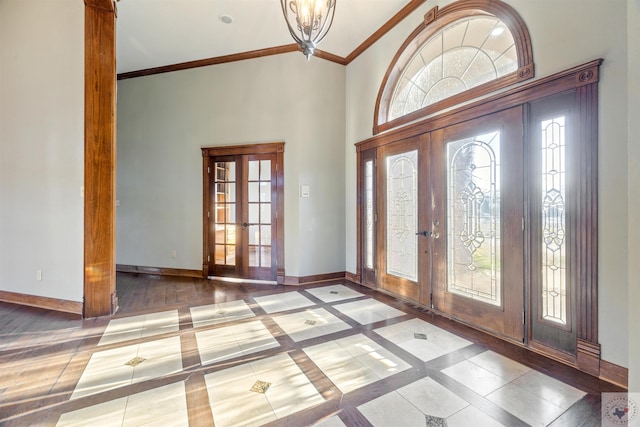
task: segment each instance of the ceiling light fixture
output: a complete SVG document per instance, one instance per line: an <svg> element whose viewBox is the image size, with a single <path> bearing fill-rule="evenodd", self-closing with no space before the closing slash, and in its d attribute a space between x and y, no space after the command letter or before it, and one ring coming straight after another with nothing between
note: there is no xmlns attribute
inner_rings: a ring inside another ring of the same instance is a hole
<svg viewBox="0 0 640 427"><path fill-rule="evenodd" d="M328 32L332 24L335 11L335 6L336 0L280 0L284 17L287 23L290 34L302 49L303 53L308 59L312 56L317 45L321 42Z"/></svg>

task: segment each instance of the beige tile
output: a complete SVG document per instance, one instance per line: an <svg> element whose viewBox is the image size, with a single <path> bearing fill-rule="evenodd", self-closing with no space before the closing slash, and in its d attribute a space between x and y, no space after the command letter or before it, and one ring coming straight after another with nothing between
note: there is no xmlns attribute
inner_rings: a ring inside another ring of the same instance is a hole
<svg viewBox="0 0 640 427"><path fill-rule="evenodd" d="M257 379L249 363L204 375L215 425L219 427L242 425L261 425L276 420L276 416L264 394L256 393L249 391Z"/></svg>
<svg viewBox="0 0 640 427"><path fill-rule="evenodd" d="M188 415L184 382L177 382L129 396L126 407L123 425L123 427L133 427L146 425L179 426L188 426Z"/></svg>
<svg viewBox="0 0 640 427"><path fill-rule="evenodd" d="M379 335L392 342L425 362L472 344L471 342L436 326L419 319L411 319L411 320L373 330ZM426 336L427 340L416 338L416 334L422 334Z"/></svg>
<svg viewBox="0 0 640 427"><path fill-rule="evenodd" d="M534 370L532 370L513 381L512 384L517 386L565 410L567 409L577 401L584 397L586 393L569 385Z"/></svg>
<svg viewBox="0 0 640 427"><path fill-rule="evenodd" d="M138 315L110 320L98 344L99 346L131 340L139 339L142 335L142 331L144 327L145 315Z"/></svg>
<svg viewBox="0 0 640 427"><path fill-rule="evenodd" d="M134 373L134 368L125 364L130 360L137 356L138 345L135 344L94 353L93 353L78 382L71 397L72 399L105 391L124 386L130 384Z"/></svg>
<svg viewBox="0 0 640 427"><path fill-rule="evenodd" d="M479 394L485 396L490 393L505 385L508 381L469 361L464 361L443 370L442 372Z"/></svg>
<svg viewBox="0 0 640 427"><path fill-rule="evenodd" d="M145 315L145 320L142 333L142 338L162 334L176 332L179 330L179 318L177 309L163 312L149 314Z"/></svg>
<svg viewBox="0 0 640 427"><path fill-rule="evenodd" d="M305 352L309 357L323 372L344 394L361 387L402 371L411 367L407 363L362 334L352 336L305 348Z"/></svg>
<svg viewBox="0 0 640 427"><path fill-rule="evenodd" d="M513 384L509 384L488 395L486 398L527 423L535 427L547 426L552 421L565 411L565 410Z"/></svg>
<svg viewBox="0 0 640 427"><path fill-rule="evenodd" d="M305 297L297 291L289 292L253 298L262 308L268 314L285 311L312 306L315 305L312 301Z"/></svg>
<svg viewBox="0 0 640 427"><path fill-rule="evenodd" d="M364 296L364 295L343 285L332 285L330 286L325 286L317 288L307 289L306 291L322 301L326 303L330 303Z"/></svg>
<svg viewBox="0 0 640 427"><path fill-rule="evenodd" d="M446 419L447 423L447 427L467 427L471 426L476 427L501 427L503 425L480 410L471 405L452 415Z"/></svg>
<svg viewBox="0 0 640 427"><path fill-rule="evenodd" d="M279 347L278 343L265 326L259 321L253 321L214 329L201 331L196 332L196 339L201 360L202 365L211 364L241 356L262 351L267 349Z"/></svg>
<svg viewBox="0 0 640 427"><path fill-rule="evenodd" d="M357 408L373 426L377 427L406 426L425 426L425 414L409 402L396 392L392 392L361 405Z"/></svg>
<svg viewBox="0 0 640 427"><path fill-rule="evenodd" d="M142 343L138 346L137 357L141 357L146 360L135 367L133 376L132 383L136 383L168 375L182 371L182 361L180 337L178 336Z"/></svg>
<svg viewBox="0 0 640 427"><path fill-rule="evenodd" d="M468 406L470 404L437 382L430 378L424 378L397 390L399 394L425 414L442 418L446 418Z"/></svg>
<svg viewBox="0 0 640 427"><path fill-rule="evenodd" d="M513 360L492 351L487 351L473 357L468 360L485 369L499 376L509 382L523 375L531 370L531 369Z"/></svg>
<svg viewBox="0 0 640 427"><path fill-rule="evenodd" d="M296 364L287 354L280 354L275 356L205 375L205 379L207 386L215 423L217 427L229 425L260 425L324 402L323 398ZM250 391L251 387L258 380L272 383L264 395Z"/></svg>
<svg viewBox="0 0 640 427"><path fill-rule="evenodd" d="M366 299L348 303L338 304L333 307L362 325L368 324L401 316L407 314L403 312L387 305L374 299Z"/></svg>
<svg viewBox="0 0 640 427"><path fill-rule="evenodd" d="M243 300L236 300L202 306L192 307L190 309L192 319L193 327L196 328L244 319L256 316L251 309Z"/></svg>
<svg viewBox="0 0 640 427"><path fill-rule="evenodd" d="M320 308L316 309L307 309L301 312L277 316L272 319L296 342L317 337L344 330L349 329L349 325L330 313L324 309Z"/></svg>
<svg viewBox="0 0 640 427"><path fill-rule="evenodd" d="M105 427L121 427L123 422L126 405L128 397L121 398L109 401L70 412L61 415L55 427L92 427L96 426Z"/></svg>

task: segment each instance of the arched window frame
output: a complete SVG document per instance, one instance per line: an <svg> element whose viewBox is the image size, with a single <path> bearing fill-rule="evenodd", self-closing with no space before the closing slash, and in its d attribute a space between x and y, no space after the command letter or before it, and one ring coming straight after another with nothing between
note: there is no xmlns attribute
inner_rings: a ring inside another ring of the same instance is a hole
<svg viewBox="0 0 640 427"><path fill-rule="evenodd" d="M373 135L377 134L449 108L518 83L534 77L534 66L530 35L525 23L516 11L509 5L500 1L472 0L459 0L441 9L436 6L425 15L424 20L411 34L402 45L392 61L383 80L377 97L374 115ZM395 119L387 120L394 92L402 76L404 70L414 56L429 39L451 23L469 17L482 15L492 16L501 20L511 33L513 37L517 53L518 69L513 72L439 101Z"/></svg>

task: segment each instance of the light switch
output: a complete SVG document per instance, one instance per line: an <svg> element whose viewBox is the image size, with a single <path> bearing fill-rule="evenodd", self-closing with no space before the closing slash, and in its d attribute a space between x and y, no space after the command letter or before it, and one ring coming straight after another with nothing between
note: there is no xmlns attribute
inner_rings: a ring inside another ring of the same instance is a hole
<svg viewBox="0 0 640 427"><path fill-rule="evenodd" d="M310 189L309 185L301 185L300 190L300 197L304 198L308 198L310 195Z"/></svg>

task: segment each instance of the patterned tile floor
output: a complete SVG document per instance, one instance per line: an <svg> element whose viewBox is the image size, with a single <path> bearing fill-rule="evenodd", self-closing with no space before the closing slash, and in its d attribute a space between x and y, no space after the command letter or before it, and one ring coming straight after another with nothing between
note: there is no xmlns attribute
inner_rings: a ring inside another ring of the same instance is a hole
<svg viewBox="0 0 640 427"><path fill-rule="evenodd" d="M582 399L586 393L399 309L341 284L325 285L215 304L191 307L181 312L172 310L111 320L76 384L71 399L77 399L74 409L61 414L57 426L213 425L217 427L270 425L365 426L547 426Z"/></svg>

